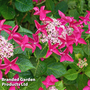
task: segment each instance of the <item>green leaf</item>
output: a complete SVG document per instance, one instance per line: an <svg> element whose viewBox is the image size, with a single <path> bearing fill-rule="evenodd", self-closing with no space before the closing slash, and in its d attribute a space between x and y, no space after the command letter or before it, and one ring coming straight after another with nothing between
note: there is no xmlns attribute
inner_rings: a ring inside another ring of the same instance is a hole
<svg viewBox="0 0 90 90"><path fill-rule="evenodd" d="M8 74L9 79L10 78L13 78L15 74L18 74L19 76L19 78L28 79L29 78L33 78L33 75L31 71L30 70L23 72L19 72L11 70L10 70Z"/></svg>
<svg viewBox="0 0 90 90"><path fill-rule="evenodd" d="M55 87L59 90L65 90L65 86L64 88L63 83L62 81L59 81L55 83Z"/></svg>
<svg viewBox="0 0 90 90"><path fill-rule="evenodd" d="M34 34L29 30L20 26L19 30L18 31L20 34L21 32L25 33Z"/></svg>
<svg viewBox="0 0 90 90"><path fill-rule="evenodd" d="M59 10L63 12L64 13L67 11L68 7L67 3L64 1L61 2L56 5L55 11L56 9L57 11L56 12Z"/></svg>
<svg viewBox="0 0 90 90"><path fill-rule="evenodd" d="M90 77L90 65L89 65L84 69L86 70L84 70L86 75L89 77Z"/></svg>
<svg viewBox="0 0 90 90"><path fill-rule="evenodd" d="M51 10L53 13L54 7L54 2L51 0L46 0L46 3L45 4L48 10Z"/></svg>
<svg viewBox="0 0 90 90"><path fill-rule="evenodd" d="M73 8L75 8L76 4L76 0L71 1L73 0L69 0L68 3L68 7L72 9Z"/></svg>
<svg viewBox="0 0 90 90"><path fill-rule="evenodd" d="M33 5L32 0L16 0L15 5L16 9L22 12L25 12L33 9Z"/></svg>
<svg viewBox="0 0 90 90"><path fill-rule="evenodd" d="M4 39L7 39L9 35L4 31L1 31L1 35L4 37L6 38Z"/></svg>
<svg viewBox="0 0 90 90"><path fill-rule="evenodd" d="M15 21L5 21L4 25L5 24L12 26L13 29L15 26Z"/></svg>
<svg viewBox="0 0 90 90"><path fill-rule="evenodd" d="M73 18L77 20L79 19L79 14L76 9L72 9L74 10L69 10L69 14L71 17L75 17Z"/></svg>
<svg viewBox="0 0 90 90"><path fill-rule="evenodd" d="M35 68L37 64L36 58L34 57L30 57L30 61L33 65Z"/></svg>
<svg viewBox="0 0 90 90"><path fill-rule="evenodd" d="M44 62L48 65L52 63L55 63L57 61L52 57L48 57L50 58L46 58L43 62Z"/></svg>
<svg viewBox="0 0 90 90"><path fill-rule="evenodd" d="M83 12L84 10L85 0L80 0L80 7L79 5L80 9L80 12Z"/></svg>
<svg viewBox="0 0 90 90"><path fill-rule="evenodd" d="M90 0L88 0L88 8L90 11Z"/></svg>
<svg viewBox="0 0 90 90"><path fill-rule="evenodd" d="M47 67L46 75L51 75L52 74L57 78L61 77L62 76L66 73L66 70L63 64L59 62L58 63L56 62L54 63L52 63L47 66Z"/></svg>
<svg viewBox="0 0 90 90"><path fill-rule="evenodd" d="M69 85L76 84L76 80L68 80L65 78L63 78L63 81L65 85Z"/></svg>
<svg viewBox="0 0 90 90"><path fill-rule="evenodd" d="M67 90L80 90L78 89L77 89L75 85L65 85L66 89Z"/></svg>
<svg viewBox="0 0 90 90"><path fill-rule="evenodd" d="M21 71L22 72L26 71L30 69L34 68L34 67L31 63L29 59L27 59L27 57L25 55L21 54L17 54L13 57L18 57L18 59L16 63L19 67Z"/></svg>
<svg viewBox="0 0 90 90"><path fill-rule="evenodd" d="M88 55L84 56L89 58L85 58L87 59L88 66L86 68L90 65L90 56L86 56Z"/></svg>
<svg viewBox="0 0 90 90"><path fill-rule="evenodd" d="M47 43L43 43L42 45L42 49L41 50L38 48L37 47L34 53L35 57L38 59L45 56L47 52Z"/></svg>
<svg viewBox="0 0 90 90"><path fill-rule="evenodd" d="M71 80L75 80L77 78L78 74L79 73L75 71L77 70L71 69L69 69L65 75L64 76L66 79Z"/></svg>
<svg viewBox="0 0 90 90"><path fill-rule="evenodd" d="M11 7L9 7L5 5L6 6L2 6L0 9L2 16L6 19L13 19L15 16L15 10Z"/></svg>
<svg viewBox="0 0 90 90"><path fill-rule="evenodd" d="M83 45L83 49L86 54L89 55L90 55L90 43L88 41L86 45Z"/></svg>
<svg viewBox="0 0 90 90"><path fill-rule="evenodd" d="M35 67L34 76L36 77L40 77L38 76L44 75L45 71L46 73L47 67L46 63L45 63L41 61L40 60L37 64L36 69Z"/></svg>
<svg viewBox="0 0 90 90"><path fill-rule="evenodd" d="M7 82L2 82L4 81L0 80L0 90L8 90L6 85L5 87L4 84L4 83L7 84Z"/></svg>
<svg viewBox="0 0 90 90"><path fill-rule="evenodd" d="M38 90L42 83L41 77L39 77L36 81L29 83L29 84L26 88L26 90Z"/></svg>
<svg viewBox="0 0 90 90"><path fill-rule="evenodd" d="M72 69L79 70L79 67L78 67L76 62L72 62L74 63L69 64Z"/></svg>
<svg viewBox="0 0 90 90"><path fill-rule="evenodd" d="M87 85L88 79L89 78L85 76L87 75L81 74L79 74L77 79L78 89L79 90L83 90L83 88Z"/></svg>
<svg viewBox="0 0 90 90"><path fill-rule="evenodd" d="M80 53L81 54L84 56L84 52L81 46L77 45L79 46L75 47L77 46L73 47L73 52L76 54Z"/></svg>
<svg viewBox="0 0 90 90"><path fill-rule="evenodd" d="M53 56L57 61L57 62L60 61L60 56L54 53L52 54Z"/></svg>
<svg viewBox="0 0 90 90"><path fill-rule="evenodd" d="M33 34L23 32L19 32L22 36L27 35L29 37L33 38L32 35Z"/></svg>
<svg viewBox="0 0 90 90"><path fill-rule="evenodd" d="M64 13L68 10L68 6L66 2L64 1L62 1L56 5L55 10L53 14L54 14L54 17L59 18L60 18L59 13L58 15L58 10L62 11Z"/></svg>

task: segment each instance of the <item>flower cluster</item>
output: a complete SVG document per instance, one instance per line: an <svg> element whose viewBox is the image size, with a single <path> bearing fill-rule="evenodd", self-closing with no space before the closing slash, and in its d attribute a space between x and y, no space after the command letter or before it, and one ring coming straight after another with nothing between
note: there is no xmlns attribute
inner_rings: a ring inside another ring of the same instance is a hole
<svg viewBox="0 0 90 90"><path fill-rule="evenodd" d="M35 34L38 35L40 33L41 35L39 37L40 41L44 43L44 42L48 42L48 44L49 50L47 51L46 58L50 56L53 52L56 53L56 54L61 56L60 62L62 62L66 60L66 61L70 61L72 62L74 61L68 53L70 52L72 55L73 49L73 44L75 43L77 46L79 42L81 44L86 44L86 43L82 37L81 39L82 32L84 31L83 28L83 21L79 20L80 21L75 20L74 17L67 16L59 10L58 11L59 14L61 18L56 19L54 18L47 17L46 14L51 12L52 11L44 10L45 6L42 6L40 9L40 11L38 7L34 7L35 12L34 15L38 15L41 17L39 17L42 22L43 25L40 25L35 19L35 23L37 30ZM65 50L63 51L62 52L62 48L64 48L65 46ZM88 15L89 17L89 14Z"/></svg>
<svg viewBox="0 0 90 90"><path fill-rule="evenodd" d="M9 41L5 40L5 38L0 35L0 59L4 59L4 57L9 58L12 56L13 56L13 45L7 42Z"/></svg>
<svg viewBox="0 0 90 90"><path fill-rule="evenodd" d="M43 32L41 36L41 39L40 39L44 43L44 42L48 42L50 40L50 41L53 46L53 44L59 43L60 46L62 44L61 40L59 38L62 38L65 39L66 38L66 34L69 36L70 35L73 33L72 28L71 28L67 26L67 27L64 25L61 24L61 22L59 20L55 19L52 18L53 22L50 22L50 21L44 21L43 23L49 24L45 28L47 32L46 32L47 34L44 34ZM47 34L48 34L48 35Z"/></svg>
<svg viewBox="0 0 90 90"><path fill-rule="evenodd" d="M47 89L49 86L49 90L58 90L53 86L51 85L55 85L55 82L58 82L58 78L57 80L54 75L49 75L51 76L47 76L44 82L43 80L42 82L46 87ZM43 90L42 86L41 88L40 86L39 90ZM50 86L51 86L51 87L50 88Z"/></svg>
<svg viewBox="0 0 90 90"><path fill-rule="evenodd" d="M76 64L81 68L83 68L85 66L86 67L88 65L87 60L85 57L82 61L81 58L77 59L80 61Z"/></svg>

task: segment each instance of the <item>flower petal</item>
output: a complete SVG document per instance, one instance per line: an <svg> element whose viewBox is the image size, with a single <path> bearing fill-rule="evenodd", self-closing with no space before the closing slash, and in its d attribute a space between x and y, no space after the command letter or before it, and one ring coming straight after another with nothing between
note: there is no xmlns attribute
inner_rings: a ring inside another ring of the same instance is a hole
<svg viewBox="0 0 90 90"><path fill-rule="evenodd" d="M64 43L60 45L58 49L62 49L61 48L65 47L65 44Z"/></svg>
<svg viewBox="0 0 90 90"><path fill-rule="evenodd" d="M16 32L16 33L13 34L13 38L23 38L21 34Z"/></svg>
<svg viewBox="0 0 90 90"><path fill-rule="evenodd" d="M83 40L85 39L79 38L78 42L82 44L88 44Z"/></svg>
<svg viewBox="0 0 90 90"><path fill-rule="evenodd" d="M0 25L2 26L6 20L4 19L2 20L0 20Z"/></svg>
<svg viewBox="0 0 90 90"><path fill-rule="evenodd" d="M73 62L74 61L71 57L71 56L67 54L66 56L65 54L65 57L66 61L70 61Z"/></svg>
<svg viewBox="0 0 90 90"><path fill-rule="evenodd" d="M53 49L53 52L57 54L58 55L60 55L60 53L57 49Z"/></svg>
<svg viewBox="0 0 90 90"><path fill-rule="evenodd" d="M11 61L11 64L17 63L16 62L18 58L17 56L16 58Z"/></svg>
<svg viewBox="0 0 90 90"><path fill-rule="evenodd" d="M22 39L22 44L28 43L29 39L27 35L24 35Z"/></svg>
<svg viewBox="0 0 90 90"><path fill-rule="evenodd" d="M58 11L58 12L61 18L65 18L65 14L63 13L59 10Z"/></svg>
<svg viewBox="0 0 90 90"><path fill-rule="evenodd" d="M9 90L16 90L15 87L16 86L10 86Z"/></svg>
<svg viewBox="0 0 90 90"><path fill-rule="evenodd" d="M7 29L5 29L3 30L9 34L11 33L11 30Z"/></svg>
<svg viewBox="0 0 90 90"><path fill-rule="evenodd" d="M11 40L13 37L11 34L8 36L8 40Z"/></svg>
<svg viewBox="0 0 90 90"><path fill-rule="evenodd" d="M19 77L18 73L17 75L16 73L14 77L12 78L16 79L20 78Z"/></svg>
<svg viewBox="0 0 90 90"><path fill-rule="evenodd" d="M66 60L64 56L61 56L60 61L61 62L65 61Z"/></svg>
<svg viewBox="0 0 90 90"><path fill-rule="evenodd" d="M7 29L7 28L11 28L13 27L9 25L5 25L5 23L2 27L2 28Z"/></svg>
<svg viewBox="0 0 90 90"><path fill-rule="evenodd" d="M18 25L17 25L13 28L12 33L15 33L17 31L18 27Z"/></svg>
<svg viewBox="0 0 90 90"><path fill-rule="evenodd" d="M56 76L54 76L54 75L50 75L50 80L55 83L56 82L60 81L54 77Z"/></svg>
<svg viewBox="0 0 90 90"><path fill-rule="evenodd" d="M50 17L46 17L45 20L45 21L49 21L53 22L53 21Z"/></svg>
<svg viewBox="0 0 90 90"><path fill-rule="evenodd" d="M21 71L18 65L16 64L15 64L11 66L11 70L12 69L16 71L21 72Z"/></svg>
<svg viewBox="0 0 90 90"><path fill-rule="evenodd" d="M36 44L36 46L40 48L41 50L42 48L40 44Z"/></svg>
<svg viewBox="0 0 90 90"><path fill-rule="evenodd" d="M9 63L10 65L10 61L6 58L4 58L4 63L8 65Z"/></svg>
<svg viewBox="0 0 90 90"><path fill-rule="evenodd" d="M8 66L5 71L5 75L6 74L10 71L11 68L12 67Z"/></svg>
<svg viewBox="0 0 90 90"><path fill-rule="evenodd" d="M38 90L44 90L41 86Z"/></svg>
<svg viewBox="0 0 90 90"><path fill-rule="evenodd" d="M0 81L2 78L2 71L0 69Z"/></svg>
<svg viewBox="0 0 90 90"><path fill-rule="evenodd" d="M85 90L90 90L90 87L88 86L86 86L82 89Z"/></svg>
<svg viewBox="0 0 90 90"><path fill-rule="evenodd" d="M37 7L32 8L35 10L34 16L35 15L39 15L40 13L39 8Z"/></svg>
<svg viewBox="0 0 90 90"><path fill-rule="evenodd" d="M72 54L73 50L73 46L71 45L67 47L71 54Z"/></svg>
<svg viewBox="0 0 90 90"><path fill-rule="evenodd" d="M46 59L48 57L53 53L49 50L48 50L46 55Z"/></svg>
<svg viewBox="0 0 90 90"><path fill-rule="evenodd" d="M35 20L34 20L36 28L39 29L40 28L40 24Z"/></svg>
<svg viewBox="0 0 90 90"><path fill-rule="evenodd" d="M25 46L27 48L33 49L32 45L28 43L26 43Z"/></svg>
<svg viewBox="0 0 90 90"><path fill-rule="evenodd" d="M90 80L88 80L88 86L90 86Z"/></svg>

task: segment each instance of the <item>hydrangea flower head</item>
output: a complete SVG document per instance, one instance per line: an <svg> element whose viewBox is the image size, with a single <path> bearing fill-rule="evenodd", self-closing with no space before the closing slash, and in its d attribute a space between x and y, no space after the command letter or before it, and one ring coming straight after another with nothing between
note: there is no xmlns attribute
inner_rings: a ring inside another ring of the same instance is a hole
<svg viewBox="0 0 90 90"><path fill-rule="evenodd" d="M65 60L73 62L74 60L67 54L70 52L72 55L73 51L73 44L75 43L77 47L78 43L82 44L86 44L86 43L82 37L81 39L82 32L85 31L81 28L83 28L83 22L80 20L78 21L73 18L75 17L65 16L65 14L59 10L58 11L58 12L60 16L61 17L57 19L53 18L51 18L49 17L46 21L47 16L45 15L51 11L45 10L44 11L45 6L42 6L40 9L40 11L38 7L35 7L33 8L35 11L34 15L39 15L40 17L41 22L42 20L42 25L40 25L35 19L35 24L37 29L38 29L35 34L40 34L40 36L39 37L41 42L43 43L47 42L48 44L48 46L49 50L47 51L46 58L50 56L53 52L56 53L56 54L61 56L61 58L60 62L65 61ZM61 49L64 48L66 49L62 51ZM60 49L60 52L57 50ZM67 50L68 52L66 52Z"/></svg>
<svg viewBox="0 0 90 90"><path fill-rule="evenodd" d="M83 68L85 66L86 67L88 65L87 60L85 57L82 61L81 58L79 58L79 62L76 64L80 67L78 68Z"/></svg>
<svg viewBox="0 0 90 90"><path fill-rule="evenodd" d="M4 40L6 39L0 35L0 59L4 59L4 57L9 58L12 56L13 56L13 45L9 43L8 44L8 40Z"/></svg>

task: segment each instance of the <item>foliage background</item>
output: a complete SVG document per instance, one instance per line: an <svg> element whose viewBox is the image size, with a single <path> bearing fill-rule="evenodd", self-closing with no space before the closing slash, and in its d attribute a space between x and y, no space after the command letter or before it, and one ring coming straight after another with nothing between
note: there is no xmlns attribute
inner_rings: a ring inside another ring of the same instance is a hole
<svg viewBox="0 0 90 90"><path fill-rule="evenodd" d="M54 54L49 58L48 58L44 61L43 62L39 60L40 61L36 61L42 57L44 57L47 51L47 47L46 44L42 44L43 49L41 51L38 47L32 55L32 51L27 49L26 48L24 52L20 49L22 48L16 49L15 49L14 53L15 55L9 59L11 59L11 60L18 55L19 59L17 62L22 72L17 74L19 74L19 77L28 78L34 78L37 80L34 82L29 82L29 83L28 87L21 87L21 90L38 90L38 88L42 86L44 89L45 87L42 83L43 80L45 80L46 76L52 74L57 78L62 81L67 90L82 90L87 84L87 82L90 76L90 37L88 40L88 38L90 35L88 36L84 31L82 37L83 38L86 40L87 44L88 45L78 45L76 48L74 45L73 52L72 56L74 60L74 62L64 62L60 63L60 57L55 54ZM33 15L34 12L33 7L37 6L40 7L44 5L46 6L45 10L51 10L51 13L47 15L50 16L52 16L56 18L60 18L60 16L58 14L58 10L60 10L68 16L72 16L73 17L77 20L79 20L79 16L85 16L86 14L86 10L89 10L90 12L90 0L45 0L45 2L39 3L32 2L32 0L0 0L0 20L5 19L6 19L5 25L6 24L11 25L13 28L16 24L20 26L19 27L18 32L23 35L27 35L30 37L32 37L32 33L35 33L37 29L36 29L35 25L34 20L37 20L39 23L39 17ZM88 66L82 69L79 69L77 65L78 61L78 58L83 58L86 57L88 61ZM17 72L10 70L9 74L6 76L12 78ZM2 84L0 84L0 90L8 90L9 87L2 87ZM12 40L9 41L16 47L18 45ZM9 36L4 32L0 33L7 38ZM88 26L85 26L84 28L85 32L88 28ZM0 82L1 83L2 83L1 79ZM4 77L6 77L5 75ZM38 53L39 52L41 53Z"/></svg>

